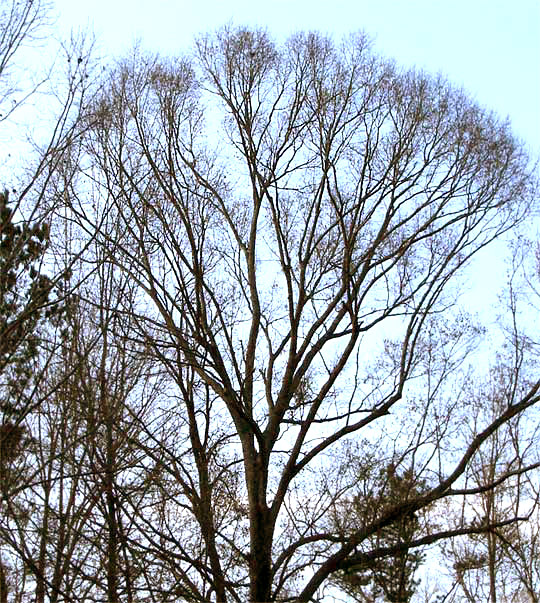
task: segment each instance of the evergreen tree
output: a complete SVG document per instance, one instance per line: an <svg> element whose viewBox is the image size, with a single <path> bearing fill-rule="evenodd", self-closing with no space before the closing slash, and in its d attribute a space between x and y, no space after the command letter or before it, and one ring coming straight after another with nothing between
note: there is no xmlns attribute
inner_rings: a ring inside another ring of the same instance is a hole
<svg viewBox="0 0 540 603"><path fill-rule="evenodd" d="M373 548L389 548L400 547L397 552L388 556L382 556L350 566L340 571L335 580L335 584L359 602L364 603L378 601L392 603L409 603L419 583L415 578L415 574L424 559L420 549L412 549L409 545L420 532L420 522L416 513L412 512L400 516L397 520L381 530L370 543ZM357 495L353 498L351 507L352 515L360 521L362 517L383 511L419 494L424 486L416 479L412 470L408 469L400 475L392 463L381 470L377 483L383 485L367 496Z"/></svg>
<svg viewBox="0 0 540 603"><path fill-rule="evenodd" d="M53 318L61 309L58 301L50 300L54 282L42 272L43 257L48 245L49 225L45 222L30 223L23 220L17 222L14 209L9 205L8 191L0 194L0 410L2 415L0 422L0 468L4 493L8 482L9 466L13 463L24 443L24 429L22 422L29 409L26 394L31 383L38 359L43 323Z"/></svg>

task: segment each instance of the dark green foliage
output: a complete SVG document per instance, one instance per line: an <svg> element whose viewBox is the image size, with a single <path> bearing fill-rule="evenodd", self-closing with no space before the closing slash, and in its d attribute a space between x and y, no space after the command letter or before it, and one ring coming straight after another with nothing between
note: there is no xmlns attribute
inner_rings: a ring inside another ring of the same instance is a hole
<svg viewBox="0 0 540 603"><path fill-rule="evenodd" d="M45 222L30 223L23 220L17 221L15 210L10 206L8 192L0 193L0 412L0 470L4 488L11 481L7 478L13 471L13 464L28 441L22 422L29 409L26 398L37 372L39 354L45 330L45 324L55 320L61 315L62 306L58 299L52 299L54 284L51 278L42 273L42 266L49 239L49 225Z"/></svg>
<svg viewBox="0 0 540 603"><path fill-rule="evenodd" d="M336 582L343 590L359 601L382 601L390 603L409 603L419 583L415 578L415 573L423 561L423 555L419 549L413 549L408 545L419 535L420 523L416 513L402 514L397 520L384 528L373 539L372 548L390 548L399 547L399 551L389 556L383 556L348 567L340 572ZM365 515L371 515L374 511L378 514L417 495L423 489L423 485L416 480L413 471L407 470L400 475L391 463L380 471L376 490L368 496L360 495L354 497L352 501L355 516L360 518Z"/></svg>
<svg viewBox="0 0 540 603"><path fill-rule="evenodd" d="M49 232L48 224L42 223L30 224L26 222L17 223L6 192L0 194L0 386L0 402L4 417L18 413L14 402L31 380L34 360L37 358L40 338L39 333L41 320L53 316L58 310L58 304L50 304L50 295L52 288L52 280L41 273L40 264L48 244Z"/></svg>

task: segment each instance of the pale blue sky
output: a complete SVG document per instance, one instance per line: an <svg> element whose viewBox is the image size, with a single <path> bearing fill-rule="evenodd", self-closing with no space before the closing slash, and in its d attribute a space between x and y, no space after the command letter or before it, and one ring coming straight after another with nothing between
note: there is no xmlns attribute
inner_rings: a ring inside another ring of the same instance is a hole
<svg viewBox="0 0 540 603"><path fill-rule="evenodd" d="M300 29L314 29L337 35L362 29L374 37L377 50L405 65L414 65L447 75L451 81L464 87L483 105L495 110L502 116L509 116L517 133L540 155L540 0L380 0L335 0L331 2L316 0L270 0L258 2L254 0L96 0L85 2L74 0L56 0L56 6L60 16L58 24L65 33L72 27L91 26L96 33L102 54L112 56L125 54L137 37L147 50L177 53L188 48L195 34L213 30L227 22L263 26L279 37Z"/></svg>

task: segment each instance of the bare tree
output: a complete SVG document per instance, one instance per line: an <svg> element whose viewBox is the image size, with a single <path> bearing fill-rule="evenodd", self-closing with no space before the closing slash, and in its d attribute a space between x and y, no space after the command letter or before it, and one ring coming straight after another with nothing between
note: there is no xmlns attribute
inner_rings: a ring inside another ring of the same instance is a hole
<svg viewBox="0 0 540 603"><path fill-rule="evenodd" d="M535 528L528 522L535 516L537 501L533 475L528 475L524 470L527 464L538 464L538 458L533 449L533 443L537 436L528 429L519 416L491 436L486 446L476 454L468 469L466 478L468 487L477 491L476 496L464 500L460 510L453 509L462 516L460 521L479 526L487 525L497 526L485 532L461 537L444 545L444 558L452 563L457 591L468 601L486 600L491 603L514 600L524 586L519 574L526 573L527 562L521 571L515 571L520 564L527 533ZM469 393L471 403L470 426L472 433L476 433L480 424L499 415L519 389L512 387L513 376L499 366L491 374L492 382ZM461 600L456 592L451 600ZM521 518L521 522L513 523L514 518Z"/></svg>
<svg viewBox="0 0 540 603"><path fill-rule="evenodd" d="M139 294L129 309L133 337L159 363L171 382L168 401L150 424L141 424L138 446L154 464L152 486L133 507L141 534L139 543L156 569L145 573L148 596L157 601L311 601L335 573L456 535L493 532L501 522L494 518L481 525L460 521L443 529L428 525L409 542L373 545L373 537L442 499L472 497L479 489L464 480L469 466L498 430L538 402L540 382L532 382L467 440L453 437L465 404L448 396L447 377L458 369L470 332L458 313L453 285L473 255L527 216L536 186L524 151L505 125L441 79L398 68L372 54L364 36L354 36L338 45L317 34L298 34L278 48L263 31L226 29L198 40L193 60L160 61L136 53L105 80L85 119L78 180L69 182L65 194L71 219L101 246L104 256L129 278ZM377 444L381 459L390 461L399 447L401 467L410 467L427 488L374 509L368 521L352 531L329 530L326 514L348 496L351 487L334 461L343 442L363 437ZM102 228L103 216L117 224L117 229ZM496 483L490 478L480 487L487 493Z"/></svg>
<svg viewBox="0 0 540 603"><path fill-rule="evenodd" d="M1 26L0 35L0 123L6 121L45 81L47 74L42 74L32 85L22 85L23 79L16 72L21 68L20 61L17 60L22 50L38 42L50 21L51 5L48 1L38 0L6 0L0 9ZM25 79L27 84L29 75L28 70Z"/></svg>
<svg viewBox="0 0 540 603"><path fill-rule="evenodd" d="M452 600L488 600L492 603L499 601L538 601L538 571L537 522L539 496L537 472L526 472L527 466L538 465L538 417L537 413L519 414L491 436L484 447L477 452L466 473L467 482L478 489L476 496L464 501L460 513L478 525L488 524L501 526L485 533L460 538L444 545L446 559L452 562L455 586ZM538 265L533 257L534 244L519 236L512 244L512 256L508 271L508 286L501 297L502 305L508 311L498 319L503 329L502 346L486 379L469 382L466 387L470 411L463 425L465 430L472 436L519 399L536 377L538 353L538 333L529 318L538 312ZM521 517L521 522L511 523L514 517Z"/></svg>
<svg viewBox="0 0 540 603"><path fill-rule="evenodd" d="M14 166L8 158L21 152L21 135L13 119L25 109L30 116L33 95L48 82L53 71L36 74L23 58L24 51L40 43L49 21L51 4L34 0L12 1L2 3L0 10L0 123L10 143L2 145L2 186L5 190L0 199L0 307L0 468L2 476L0 483L0 601L19 596L26 588L35 587L34 576L40 580L39 563L24 544L31 531L29 518L39 501L31 496L42 466L36 470L31 461L36 459L35 420L41 406L55 391L42 388L56 353L56 331L62 322L65 308L64 271L56 268L54 251L57 242L51 240L52 214L48 187L67 145L71 143L86 84L87 56L78 48L80 59L63 81L62 93L55 96L49 93L47 107L54 115L47 135L33 142L35 146L30 153L25 147L25 165ZM40 119L48 113L42 105ZM42 441L42 450L48 445Z"/></svg>

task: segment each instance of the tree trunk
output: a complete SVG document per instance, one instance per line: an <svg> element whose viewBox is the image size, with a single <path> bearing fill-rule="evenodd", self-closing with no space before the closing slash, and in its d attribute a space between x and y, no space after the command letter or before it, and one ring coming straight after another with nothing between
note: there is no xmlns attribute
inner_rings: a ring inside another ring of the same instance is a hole
<svg viewBox="0 0 540 603"><path fill-rule="evenodd" d="M262 463L261 454L255 453L246 471L250 508L250 603L263 603L270 601L272 580L271 571L271 554L272 532L269 509L266 503L266 482L267 470Z"/></svg>
<svg viewBox="0 0 540 603"><path fill-rule="evenodd" d="M4 564L0 559L0 603L9 603L7 598L8 594L8 589L5 571Z"/></svg>
<svg viewBox="0 0 540 603"><path fill-rule="evenodd" d="M106 492L108 541L107 546L107 591L108 603L118 603L118 556L117 552L118 540L118 531L116 511L116 503L114 489L114 458L112 426L112 420L110 416L107 417L107 457L106 480L105 488Z"/></svg>

